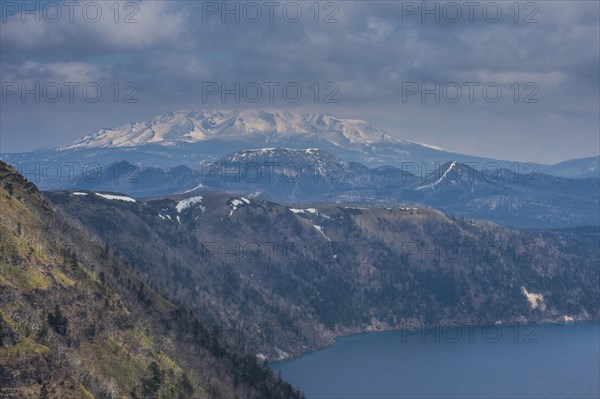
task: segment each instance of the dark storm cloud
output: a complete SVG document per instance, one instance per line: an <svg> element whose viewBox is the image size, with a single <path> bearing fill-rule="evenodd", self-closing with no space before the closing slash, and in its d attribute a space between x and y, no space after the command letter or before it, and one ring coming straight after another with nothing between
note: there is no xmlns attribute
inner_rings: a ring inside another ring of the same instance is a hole
<svg viewBox="0 0 600 399"><path fill-rule="evenodd" d="M73 101L35 102L31 95L23 101L17 93L2 103L2 151L22 150L61 143L102 127L109 127L180 108L277 107L336 114L366 119L408 139L437 144L455 151L522 160L551 161L598 153L599 61L598 2L522 2L515 18L513 2L479 3L471 19L463 2L449 3L428 2L426 7L451 10L456 3L463 13L457 24L449 21L455 14L442 15L438 23L430 13L422 20L422 2L320 2L318 20L315 24L313 2L295 2L286 15L281 14L286 2L279 2L271 22L264 2L256 2L263 15L257 23L247 21L255 16L251 5L236 24L230 13L223 24L220 13L221 2L152 2L140 2L126 10L123 2L117 21L109 3L102 3L102 18L93 24L76 12L72 23L65 16L56 23L29 20L23 23L19 14L3 8L0 41L2 52L2 83L95 82L104 90L101 99L93 104L80 94ZM272 82L298 82L304 93L297 104L276 95L273 104L263 98L262 103L235 102L231 95L223 103L218 94L203 101L202 91L210 81L227 85ZM463 98L456 103L415 94L402 101L407 84L417 84L480 83L474 102L466 101L467 89L463 87ZM481 97L481 86L492 81L503 88L503 98L494 104ZM335 94L336 103L323 103L326 83L333 81L340 91ZM320 83L319 103L315 103L311 84ZM496 22L489 21L496 6L502 10L502 17ZM538 103L523 103L524 97L534 91ZM227 2L228 8L248 8L247 3ZM519 84L518 103L513 102L515 82ZM131 93L138 103L124 102L122 98ZM298 22L292 23L297 8L303 10ZM486 7L491 11L485 19L481 10ZM127 15L137 22L123 23ZM529 82L536 85L525 90L523 85ZM133 82L137 91L124 85ZM119 89L116 103L114 85ZM334 20L323 23L329 15Z"/></svg>

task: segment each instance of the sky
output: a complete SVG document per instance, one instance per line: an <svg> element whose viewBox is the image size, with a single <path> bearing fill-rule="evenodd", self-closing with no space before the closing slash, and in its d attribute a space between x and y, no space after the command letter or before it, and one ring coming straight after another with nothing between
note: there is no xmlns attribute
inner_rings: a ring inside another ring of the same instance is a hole
<svg viewBox="0 0 600 399"><path fill-rule="evenodd" d="M0 96L0 152L19 152L60 145L96 130L147 119L171 111L183 109L272 108L364 119L397 137L438 146L456 152L517 161L549 163L600 154L600 3L596 1L497 1L418 2L406 1L216 1L62 2L0 1Z"/></svg>

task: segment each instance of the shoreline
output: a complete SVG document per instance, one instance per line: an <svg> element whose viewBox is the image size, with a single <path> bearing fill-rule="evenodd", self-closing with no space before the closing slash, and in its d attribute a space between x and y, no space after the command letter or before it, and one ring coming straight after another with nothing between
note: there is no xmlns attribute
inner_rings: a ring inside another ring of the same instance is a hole
<svg viewBox="0 0 600 399"><path fill-rule="evenodd" d="M399 328L386 326L385 328L377 329L367 329L356 331L349 331L336 334L324 344L300 353L296 355L291 355L286 358L273 360L265 357L263 360L271 367L272 364L297 360L303 357L329 348L344 339L355 337L367 334L388 333L392 332L405 333L411 333L408 335L414 335L413 333L426 330L456 328L461 329L465 328L470 329L480 329L494 326L502 328L540 326L563 326L600 323L600 318L596 319L592 318L582 318L569 321L551 319L543 319L539 321L528 321L524 323L512 322L474 322L470 324L464 323L441 323L426 325L411 329L405 328Z"/></svg>

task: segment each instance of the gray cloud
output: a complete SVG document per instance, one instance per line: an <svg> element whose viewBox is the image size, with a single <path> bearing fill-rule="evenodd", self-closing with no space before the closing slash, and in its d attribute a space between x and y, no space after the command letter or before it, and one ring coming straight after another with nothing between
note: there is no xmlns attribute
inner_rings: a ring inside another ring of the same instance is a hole
<svg viewBox="0 0 600 399"><path fill-rule="evenodd" d="M459 23L435 22L431 14L423 24L420 14L410 15L411 6L421 7L422 2L320 2L319 23L314 22L313 2L296 2L288 9L301 8L303 15L297 23L286 21L281 12L287 2L280 2L272 22L268 21L267 9L262 5L262 18L256 23L233 21L231 14L223 24L219 15L206 15L207 2L144 1L127 10L122 2L117 24L109 3L102 3L102 19L92 24L75 11L73 23L65 15L54 24L46 20L21 22L21 14L12 15L3 7L0 35L3 94L0 143L3 151L20 151L56 145L103 127L110 127L180 108L241 108L267 106L337 114L366 119L403 138L440 145L454 151L525 161L550 162L599 153L599 6L597 2L521 2L517 23L511 1L492 3L502 9L502 18L494 24L485 19L480 11L487 3L481 1L470 23L464 7ZM286 101L278 91L274 101L255 104L242 100L237 104L230 95L223 104L217 94L204 103L201 89L209 82L236 84L275 82L297 82L304 92L299 102ZM31 88L35 84L78 82L81 86L94 81L103 90L99 102L91 102L78 92L70 103L64 90L61 100L53 104L43 97L38 104L31 94L23 102L18 94L6 94L12 82ZM450 82L478 82L473 103L468 101L465 86L461 100L454 103L428 95L423 103L418 93L403 100L403 92L411 82L433 88L436 82L451 92ZM482 97L481 88L487 82L497 82L502 88L502 99L494 104ZM334 92L323 87L333 81L340 90L334 96L338 103L322 103L325 96ZM337 23L323 23L324 18L334 11ZM313 83L319 82L319 101L315 103ZM524 19L531 13L538 23L524 23ZM124 18L133 11L134 23L124 23ZM515 82L519 83L518 103L514 102ZM47 2L30 2L31 7L43 8ZM528 94L538 103L522 103ZM440 10L453 5L459 3L439 3ZM124 102L128 95L139 102ZM530 81L536 86L523 87Z"/></svg>

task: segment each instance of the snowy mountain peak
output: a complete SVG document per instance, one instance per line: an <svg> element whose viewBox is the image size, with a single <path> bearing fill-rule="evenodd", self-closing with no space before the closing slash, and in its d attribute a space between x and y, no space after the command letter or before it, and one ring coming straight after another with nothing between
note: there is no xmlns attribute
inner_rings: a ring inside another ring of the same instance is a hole
<svg viewBox="0 0 600 399"><path fill-rule="evenodd" d="M180 143L194 143L212 139L227 140L241 140L260 137L267 143L285 138L309 138L317 136L336 145L367 144L382 142L391 142L400 143L405 141L393 137L362 120L338 118L328 114L291 113L286 111L259 109L242 111L228 110L221 111L213 110L177 111L157 116L147 121L127 124L113 129L102 129L58 148L62 150L105 147L127 147L154 144L170 146Z"/></svg>

